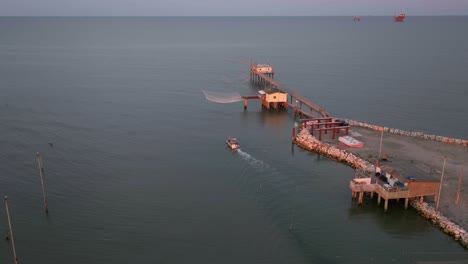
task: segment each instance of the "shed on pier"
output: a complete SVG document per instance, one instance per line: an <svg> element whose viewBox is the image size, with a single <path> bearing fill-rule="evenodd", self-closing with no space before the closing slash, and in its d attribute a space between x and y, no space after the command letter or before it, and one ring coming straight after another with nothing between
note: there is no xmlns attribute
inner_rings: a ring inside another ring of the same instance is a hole
<svg viewBox="0 0 468 264"><path fill-rule="evenodd" d="M272 108L276 110L279 110L279 108L286 109L288 108L288 94L280 90L273 88L271 88L266 90L260 90L259 92L262 103L262 106L266 108L266 109L270 109Z"/></svg>

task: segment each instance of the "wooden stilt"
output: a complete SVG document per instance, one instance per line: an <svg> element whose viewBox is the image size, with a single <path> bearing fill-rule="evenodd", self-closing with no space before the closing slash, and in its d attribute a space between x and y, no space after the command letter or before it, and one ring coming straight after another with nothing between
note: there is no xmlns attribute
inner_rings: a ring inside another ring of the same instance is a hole
<svg viewBox="0 0 468 264"><path fill-rule="evenodd" d="M388 208L388 199L385 199L384 207L384 211L387 212Z"/></svg>
<svg viewBox="0 0 468 264"><path fill-rule="evenodd" d="M423 203L424 199L424 197L422 196L420 196L420 203Z"/></svg>
<svg viewBox="0 0 468 264"><path fill-rule="evenodd" d="M360 193L359 191L359 199L358 203L360 206L363 202L363 199L364 193L362 190Z"/></svg>
<svg viewBox="0 0 468 264"><path fill-rule="evenodd" d="M379 193L378 195L378 205L380 205L381 199L381 197Z"/></svg>
<svg viewBox="0 0 468 264"><path fill-rule="evenodd" d="M408 208L409 198L405 198L405 209L407 209Z"/></svg>

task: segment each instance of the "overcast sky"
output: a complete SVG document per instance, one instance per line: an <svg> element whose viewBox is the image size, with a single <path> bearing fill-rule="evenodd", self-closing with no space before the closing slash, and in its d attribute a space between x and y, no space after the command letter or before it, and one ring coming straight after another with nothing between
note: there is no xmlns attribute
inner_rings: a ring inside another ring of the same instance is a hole
<svg viewBox="0 0 468 264"><path fill-rule="evenodd" d="M229 0L92 0L0 0L0 16L299 16L344 15L392 15L396 13L405 13L409 15L468 15L468 0Z"/></svg>

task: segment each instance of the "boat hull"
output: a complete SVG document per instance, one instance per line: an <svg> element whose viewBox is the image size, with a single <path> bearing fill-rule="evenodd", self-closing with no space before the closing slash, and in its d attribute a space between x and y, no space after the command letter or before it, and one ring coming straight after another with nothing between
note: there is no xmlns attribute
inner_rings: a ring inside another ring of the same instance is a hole
<svg viewBox="0 0 468 264"><path fill-rule="evenodd" d="M394 17L394 21L397 22L404 22L405 16L406 18L405 14L401 14L399 15Z"/></svg>
<svg viewBox="0 0 468 264"><path fill-rule="evenodd" d="M236 139L231 138L227 138L229 139L226 139L226 143L229 148L233 150L239 149L240 147Z"/></svg>

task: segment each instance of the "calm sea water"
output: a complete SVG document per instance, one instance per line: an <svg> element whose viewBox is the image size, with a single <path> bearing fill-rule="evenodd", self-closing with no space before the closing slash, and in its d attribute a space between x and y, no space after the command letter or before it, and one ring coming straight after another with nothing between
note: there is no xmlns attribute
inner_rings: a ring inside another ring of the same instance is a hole
<svg viewBox="0 0 468 264"><path fill-rule="evenodd" d="M365 17L357 24L347 17L239 17L229 18L0 18L0 194L7 195L18 257L21 263L419 263L426 261L467 261L468 253L457 243L417 215L415 211L392 203L387 214L372 201L367 200L362 208L353 203L347 185L354 172L350 168L314 154L291 148L290 135L294 121L290 113L262 112L259 103L250 103L248 111L243 111L242 103L218 104L206 100L200 90L253 94L257 92L247 81L249 59L273 65L277 73L275 77L286 86L299 92L335 115L383 125L467 139L468 35L468 17L408 17L406 23L394 23L390 17ZM40 184L35 157L38 150L43 154L46 186L50 211L47 217L43 211ZM11 244L3 241L0 245L0 263L12 262ZM240 139L242 150L236 153L225 148L224 140L228 135ZM7 232L6 211L0 209L0 232Z"/></svg>

